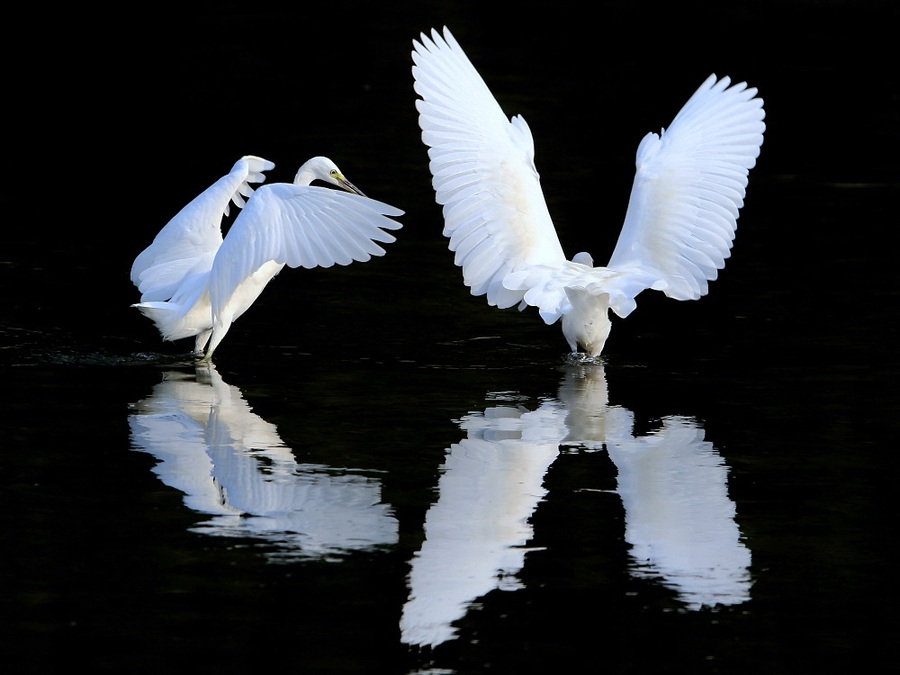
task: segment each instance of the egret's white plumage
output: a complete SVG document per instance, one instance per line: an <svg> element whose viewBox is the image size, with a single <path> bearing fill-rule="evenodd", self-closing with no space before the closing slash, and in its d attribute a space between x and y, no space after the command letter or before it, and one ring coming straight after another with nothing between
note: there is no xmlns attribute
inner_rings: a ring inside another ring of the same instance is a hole
<svg viewBox="0 0 900 675"><path fill-rule="evenodd" d="M195 336L195 353L208 361L234 321L243 314L284 266L310 268L349 264L385 254L380 244L396 241L386 230L396 230L402 226L387 216L401 216L404 211L367 197L345 178L334 162L324 157L314 157L300 167L292 184L279 183L250 187L265 180L263 172L274 168L274 163L255 156L245 156L224 176L184 207L157 235L152 244L137 256L132 266L131 279L141 292L141 302L133 305L155 322L164 339L174 340ZM232 203L242 208L223 240L221 224ZM315 179L338 186L345 191L309 185Z"/></svg>
<svg viewBox="0 0 900 675"><path fill-rule="evenodd" d="M519 115L508 118L448 28L442 34L435 29L413 41L413 74L422 139L427 146L437 203L443 206L444 233L473 295L485 295L489 304L501 308L534 306L548 325L562 318L562 331L573 352L583 349L591 358L600 355L610 331L609 308L624 319L636 308L635 298L644 289L655 289L677 300L700 299L729 256L750 170L758 157L765 129L763 104L755 88L711 75L686 103L667 130L645 135L637 150L636 172L625 220L613 254L605 267L595 267L587 252L566 260L544 198L534 160L534 141L526 121Z"/></svg>

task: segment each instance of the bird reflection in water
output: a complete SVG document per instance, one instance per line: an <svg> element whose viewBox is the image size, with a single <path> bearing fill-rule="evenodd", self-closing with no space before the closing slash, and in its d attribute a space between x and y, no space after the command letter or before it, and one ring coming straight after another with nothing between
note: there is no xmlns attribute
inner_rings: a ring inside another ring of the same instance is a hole
<svg viewBox="0 0 900 675"><path fill-rule="evenodd" d="M633 436L634 414L626 408L608 404L607 384L603 364L567 366L557 397L546 399L534 411L515 404L515 397L508 394L488 396L499 404L464 416L459 422L467 437L448 448L438 487L438 498L426 515L425 540L413 559L408 579L409 595L399 623L404 644L434 647L457 636L453 623L464 617L471 603L495 589L514 590L521 586L515 575L523 568L533 534L529 519L547 493L542 479L562 448L570 446L599 458L605 448L618 471L617 490L625 511L625 539L630 547L633 576L659 579L690 611L718 605L734 605L750 600L750 555L735 521L736 510L727 493L727 466L694 419L667 416L658 430L643 436Z"/></svg>
<svg viewBox="0 0 900 675"><path fill-rule="evenodd" d="M168 371L149 397L133 405L129 420L133 448L153 455L158 461L153 470L165 484L183 492L185 504L197 512L213 516L192 529L206 534L259 539L272 547L271 559L320 558L397 543L398 523L389 506L381 502L381 483L358 470L297 462L291 449L282 442L275 426L253 413L237 387L226 384L212 364L198 367L195 373Z"/></svg>

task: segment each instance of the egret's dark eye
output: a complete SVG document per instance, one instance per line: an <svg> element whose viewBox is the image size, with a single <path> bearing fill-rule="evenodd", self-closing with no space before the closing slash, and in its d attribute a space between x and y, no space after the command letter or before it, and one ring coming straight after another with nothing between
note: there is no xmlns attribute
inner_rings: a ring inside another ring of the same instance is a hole
<svg viewBox="0 0 900 675"><path fill-rule="evenodd" d="M330 173L331 176L336 178L338 173L336 170L331 170Z"/></svg>

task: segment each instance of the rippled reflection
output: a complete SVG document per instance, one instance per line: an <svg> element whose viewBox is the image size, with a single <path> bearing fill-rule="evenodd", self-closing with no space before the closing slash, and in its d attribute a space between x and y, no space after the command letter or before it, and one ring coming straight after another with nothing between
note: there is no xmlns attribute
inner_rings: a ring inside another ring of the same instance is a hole
<svg viewBox="0 0 900 675"><path fill-rule="evenodd" d="M565 429L563 407L557 403L549 402L534 412L514 406L498 406L461 418L460 425L467 433L467 438L448 448L438 487L439 497L426 514L424 543L414 558L409 578L410 598L404 608L400 624L403 641L410 644L435 645L454 637L451 622L463 616L469 602L496 588L515 589L517 585L515 574L523 567L526 550L525 545L533 533L528 518L546 492L542 486L543 476L559 453L559 442Z"/></svg>
<svg viewBox="0 0 900 675"><path fill-rule="evenodd" d="M693 420L679 417L664 418L661 430L643 437L609 439L607 449L618 470L618 493L623 501L626 517L625 539L630 544L635 576L659 577L664 585L676 591L680 599L693 610L705 606L740 604L750 598L750 552L741 541L741 535L735 520L736 510L727 493L727 467L714 447L703 439L703 432Z"/></svg>
<svg viewBox="0 0 900 675"><path fill-rule="evenodd" d="M178 371L168 371L149 397L133 405L129 419L133 448L152 454L159 462L153 470L165 484L184 492L184 503L196 511L214 516L193 529L207 534L261 539L274 547L271 558L321 557L398 542L398 524L388 505L381 503L381 483L357 470L317 464L300 464L279 436L276 427L253 413L238 388L225 383L212 364L191 374Z"/></svg>
<svg viewBox="0 0 900 675"><path fill-rule="evenodd" d="M609 405L604 367L600 364L567 367L557 398L545 400L535 411L514 404L515 396L504 394L488 396L503 403L463 417L459 423L467 437L448 449L438 486L439 497L426 515L425 541L411 562L408 599L400 623L402 641L412 645L437 645L456 636L453 622L463 617L473 601L495 589L515 590L533 532L528 520L546 494L542 479L564 445L582 448L587 458L601 457L604 448L618 469L618 488L626 514L625 537L631 548L634 576L659 578L690 609L748 601L750 553L741 541L735 519L735 505L727 496L727 468L713 445L703 440L703 431L695 421L684 417L663 418L660 430L635 438L633 413L622 407Z"/></svg>

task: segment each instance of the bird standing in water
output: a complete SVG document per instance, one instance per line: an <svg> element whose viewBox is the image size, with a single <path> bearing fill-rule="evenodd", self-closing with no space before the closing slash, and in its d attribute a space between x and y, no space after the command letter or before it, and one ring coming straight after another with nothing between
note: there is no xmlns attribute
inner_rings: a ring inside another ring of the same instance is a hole
<svg viewBox="0 0 900 675"><path fill-rule="evenodd" d="M531 131L520 114L507 119L488 87L448 29L413 40L413 74L422 139L427 147L436 200L443 207L444 233L473 295L486 295L489 304L501 308L534 306L548 325L561 319L562 330L575 359L597 359L604 347L611 328L609 309L624 319L635 309L637 294L650 288L678 300L698 299L708 292L708 281L715 279L730 253L750 171L759 154L765 128L763 103L755 89L710 75L687 102L667 129L646 135L638 146L635 176L626 215L615 249L605 267L594 267L591 255L582 252L567 261L542 192Z"/></svg>
<svg viewBox="0 0 900 675"><path fill-rule="evenodd" d="M130 277L141 293L141 301L133 305L155 323L165 341L195 337L194 354L207 363L233 323L253 304L265 287L285 266L310 268L364 262L385 252L377 242L390 243L396 240L388 231L402 226L390 218L402 215L404 211L367 197L347 179L330 158L314 157L300 167L292 184L278 182L252 189L251 185L265 181L263 172L275 168L272 162L249 154L238 160L229 172L200 194L171 219L133 263ZM228 216L230 203L242 208L223 240L221 225L223 216ZM310 185L315 179L338 187L342 190Z"/></svg>

